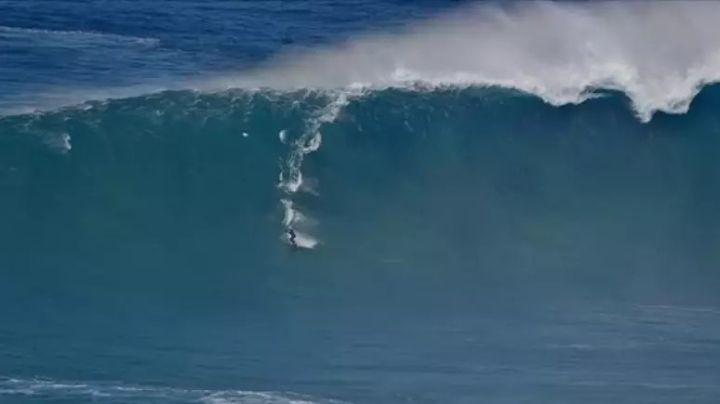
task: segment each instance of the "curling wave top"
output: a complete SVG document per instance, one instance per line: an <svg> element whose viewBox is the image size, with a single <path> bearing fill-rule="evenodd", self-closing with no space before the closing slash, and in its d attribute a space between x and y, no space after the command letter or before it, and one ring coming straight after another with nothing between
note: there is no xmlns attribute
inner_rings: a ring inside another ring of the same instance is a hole
<svg viewBox="0 0 720 404"><path fill-rule="evenodd" d="M647 122L657 110L676 114L686 112L693 98L704 85L720 79L720 3L712 2L665 2L613 2L554 3L548 2L523 2L506 5L486 4L467 7L400 32L368 35L331 48L297 51L284 54L255 70L208 80L195 86L204 89L238 87L307 88L387 87L482 86L500 86L532 93L555 105L583 102L598 89L618 90L626 93L640 119Z"/></svg>

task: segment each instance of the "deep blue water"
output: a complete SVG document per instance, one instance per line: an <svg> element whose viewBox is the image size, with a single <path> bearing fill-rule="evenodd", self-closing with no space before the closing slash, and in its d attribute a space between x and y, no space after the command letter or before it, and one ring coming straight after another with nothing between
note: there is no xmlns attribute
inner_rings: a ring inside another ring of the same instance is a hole
<svg viewBox="0 0 720 404"><path fill-rule="evenodd" d="M3 86L0 107L11 108L43 106L38 101L40 95L62 96L69 92L81 92L79 102L95 91L137 85L170 87L178 79L221 71L234 70L251 66L286 48L309 47L341 41L356 33L378 28L389 29L396 28L411 20L427 18L457 3L431 0L410 1L400 0L338 2L331 0L299 1L242 1L220 0L206 1L166 0L147 2L134 0L106 1L0 0L0 47L3 59L0 68L0 82Z"/></svg>
<svg viewBox="0 0 720 404"><path fill-rule="evenodd" d="M302 54L377 31L395 32L466 4L452 1L69 1L0 1L0 403L611 403L715 403L720 401L720 184L720 88L704 86L685 114L656 113L648 123L637 118L631 97L615 90L576 105L554 106L533 95L494 86L456 86L359 89L230 89L203 92L185 83L266 66L278 53ZM285 237L288 227L297 233L306 248L292 248Z"/></svg>

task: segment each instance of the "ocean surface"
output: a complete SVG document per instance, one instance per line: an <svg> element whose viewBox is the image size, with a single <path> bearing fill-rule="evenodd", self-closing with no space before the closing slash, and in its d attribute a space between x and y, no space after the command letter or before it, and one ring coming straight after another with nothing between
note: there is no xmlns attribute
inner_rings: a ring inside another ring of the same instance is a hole
<svg viewBox="0 0 720 404"><path fill-rule="evenodd" d="M719 2L490 2L410 0L0 0L0 403L251 403L717 404L720 400L720 117L720 11Z"/></svg>

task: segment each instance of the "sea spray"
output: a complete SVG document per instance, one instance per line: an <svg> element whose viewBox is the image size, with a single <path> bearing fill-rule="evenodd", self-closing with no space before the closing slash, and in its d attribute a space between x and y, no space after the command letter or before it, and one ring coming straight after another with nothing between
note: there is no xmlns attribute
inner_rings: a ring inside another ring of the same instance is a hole
<svg viewBox="0 0 720 404"><path fill-rule="evenodd" d="M391 87L418 88L490 86L510 88L536 95L553 105L580 103L594 96L598 89L623 91L629 98L640 120L648 121L656 111L684 113L702 85L720 81L720 29L716 23L720 16L720 2L517 2L502 6L494 3L466 6L455 12L391 33L375 33L355 38L340 45L280 55L259 69L213 78L197 85L205 88L252 87L270 87L278 89L317 88L332 89L366 87L378 89Z"/></svg>

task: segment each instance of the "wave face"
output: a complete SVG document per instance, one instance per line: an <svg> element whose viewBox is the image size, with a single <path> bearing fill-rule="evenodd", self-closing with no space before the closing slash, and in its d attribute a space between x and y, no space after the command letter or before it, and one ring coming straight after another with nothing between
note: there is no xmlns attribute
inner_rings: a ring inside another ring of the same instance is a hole
<svg viewBox="0 0 720 404"><path fill-rule="evenodd" d="M661 117L648 124L639 123L625 108L626 101L616 93L573 108L555 108L519 93L479 88L422 91L392 90L345 92L311 91L282 92L237 90L212 94L180 91L100 103L43 114L8 117L1 121L2 202L3 242L8 247L7 258L23 268L52 255L52 265L81 257L92 267L114 256L131 267L145 266L207 247L200 255L245 262L247 254L266 264L284 248L285 230L294 229L307 247L317 247L317 256L309 258L331 266L340 257L369 263L394 262L427 268L450 262L456 267L505 268L541 273L546 268L603 273L617 267L630 271L709 270L717 266L718 219L713 202L718 196L717 121L711 112L717 105L717 90L710 89L691 115L680 118ZM47 251L41 258L31 251Z"/></svg>
<svg viewBox="0 0 720 404"><path fill-rule="evenodd" d="M507 90L472 87L464 89L282 92L233 90L215 94L181 91L96 103L47 113L7 117L0 120L0 277L0 335L3 339L0 386L0 401L32 402L39 396L51 402L297 402L292 396L235 391L289 391L359 403L433 399L441 402L514 401L520 396L550 403L561 399L599 403L631 397L672 404L691 392L698 402L712 403L717 395L717 288L720 284L719 264L720 136L720 92L714 87L701 92L686 116L658 115L649 123L640 123L617 92L576 106L552 107L538 98ZM294 229L298 249L289 245L288 229ZM100 380L68 383L53 380Z"/></svg>
<svg viewBox="0 0 720 404"><path fill-rule="evenodd" d="M2 247L0 329L6 348L1 373L23 381L19 387L0 381L0 397L27 403L40 396L52 402L101 400L184 402L291 402L282 395L262 396L233 390L290 391L354 402L397 402L398 398L469 402L492 390L491 402L513 401L519 389L545 403L560 397L602 403L610 397L634 396L671 404L690 390L710 404L717 395L717 311L720 175L720 122L716 113L720 100L716 87L704 90L686 116L658 116L645 125L632 116L622 95L614 94L576 106L558 108L521 93L481 88L418 91L392 89L351 93L236 91L218 93L172 92L98 103L41 114L7 117L0 120L0 240ZM29 381L38 375L56 380L123 380L123 384L185 386L190 392L152 389L130 394L115 385L55 387ZM531 359L547 355L568 366L543 365ZM428 387L406 386L404 379L426 377ZM417 355L442 358L443 367L424 363ZM295 230L299 249L288 246L287 229ZM637 302L670 308L636 311ZM508 366L528 379L506 378ZM504 354L490 357L480 343ZM663 370L666 363L682 363L672 371ZM595 361L599 357L619 358L623 361ZM610 299L621 306L603 308ZM699 306L684 311L676 305Z"/></svg>

